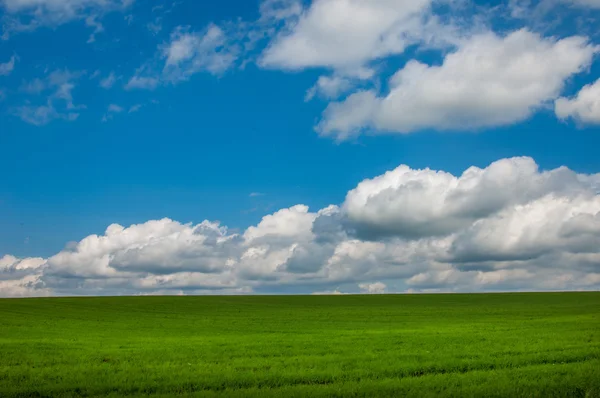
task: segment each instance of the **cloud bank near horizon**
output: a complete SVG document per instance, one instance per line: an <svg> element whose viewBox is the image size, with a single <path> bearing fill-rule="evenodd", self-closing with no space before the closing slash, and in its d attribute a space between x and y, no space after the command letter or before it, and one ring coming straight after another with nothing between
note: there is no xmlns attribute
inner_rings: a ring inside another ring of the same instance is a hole
<svg viewBox="0 0 600 398"><path fill-rule="evenodd" d="M128 226L111 224L102 235L90 235L48 258L19 258L7 254L0 258L0 297L75 295L322 293L461 292L536 290L591 290L600 289L600 174L579 174L565 167L542 171L532 158L518 157L499 160L484 168L470 167L458 176L439 170L415 169L402 165L381 175L361 182L347 194L343 203L314 211L301 204L265 215L260 222L240 233L232 233L217 222L183 223L166 218Z"/></svg>

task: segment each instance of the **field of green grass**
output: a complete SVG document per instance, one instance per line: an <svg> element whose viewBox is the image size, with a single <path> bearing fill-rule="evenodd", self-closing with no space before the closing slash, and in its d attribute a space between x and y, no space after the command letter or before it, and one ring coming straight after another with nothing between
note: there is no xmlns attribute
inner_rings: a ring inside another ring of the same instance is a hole
<svg viewBox="0 0 600 398"><path fill-rule="evenodd" d="M0 300L0 397L111 396L157 396L354 397L404 396L503 397L600 397L600 293L320 296L55 298Z"/></svg>

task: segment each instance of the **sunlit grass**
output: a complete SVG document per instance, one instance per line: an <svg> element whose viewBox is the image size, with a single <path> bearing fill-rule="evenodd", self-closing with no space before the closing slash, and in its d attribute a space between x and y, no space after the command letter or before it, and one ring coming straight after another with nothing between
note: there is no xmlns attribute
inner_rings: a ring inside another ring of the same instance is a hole
<svg viewBox="0 0 600 398"><path fill-rule="evenodd" d="M600 293L569 293L533 294L453 295L318 296L68 298L0 300L0 396L121 396L125 395L264 396L514 396L563 396L600 397Z"/></svg>

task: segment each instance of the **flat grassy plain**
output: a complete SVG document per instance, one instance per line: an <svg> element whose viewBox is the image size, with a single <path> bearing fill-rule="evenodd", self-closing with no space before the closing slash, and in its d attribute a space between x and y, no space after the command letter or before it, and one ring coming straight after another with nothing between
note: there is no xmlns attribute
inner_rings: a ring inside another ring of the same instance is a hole
<svg viewBox="0 0 600 398"><path fill-rule="evenodd" d="M600 397L600 293L522 293L516 294L323 296L165 297L0 299L0 397L109 396L158 396L353 397L405 396L502 397Z"/></svg>

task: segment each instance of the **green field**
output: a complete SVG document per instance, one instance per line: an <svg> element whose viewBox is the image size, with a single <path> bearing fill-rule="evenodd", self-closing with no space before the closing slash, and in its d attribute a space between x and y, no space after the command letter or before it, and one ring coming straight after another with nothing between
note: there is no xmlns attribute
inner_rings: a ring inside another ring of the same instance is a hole
<svg viewBox="0 0 600 398"><path fill-rule="evenodd" d="M285 396L362 396L366 397L389 396L479 396L600 397L600 293L328 296L166 297L10 299L0 300L0 397L97 396Z"/></svg>

